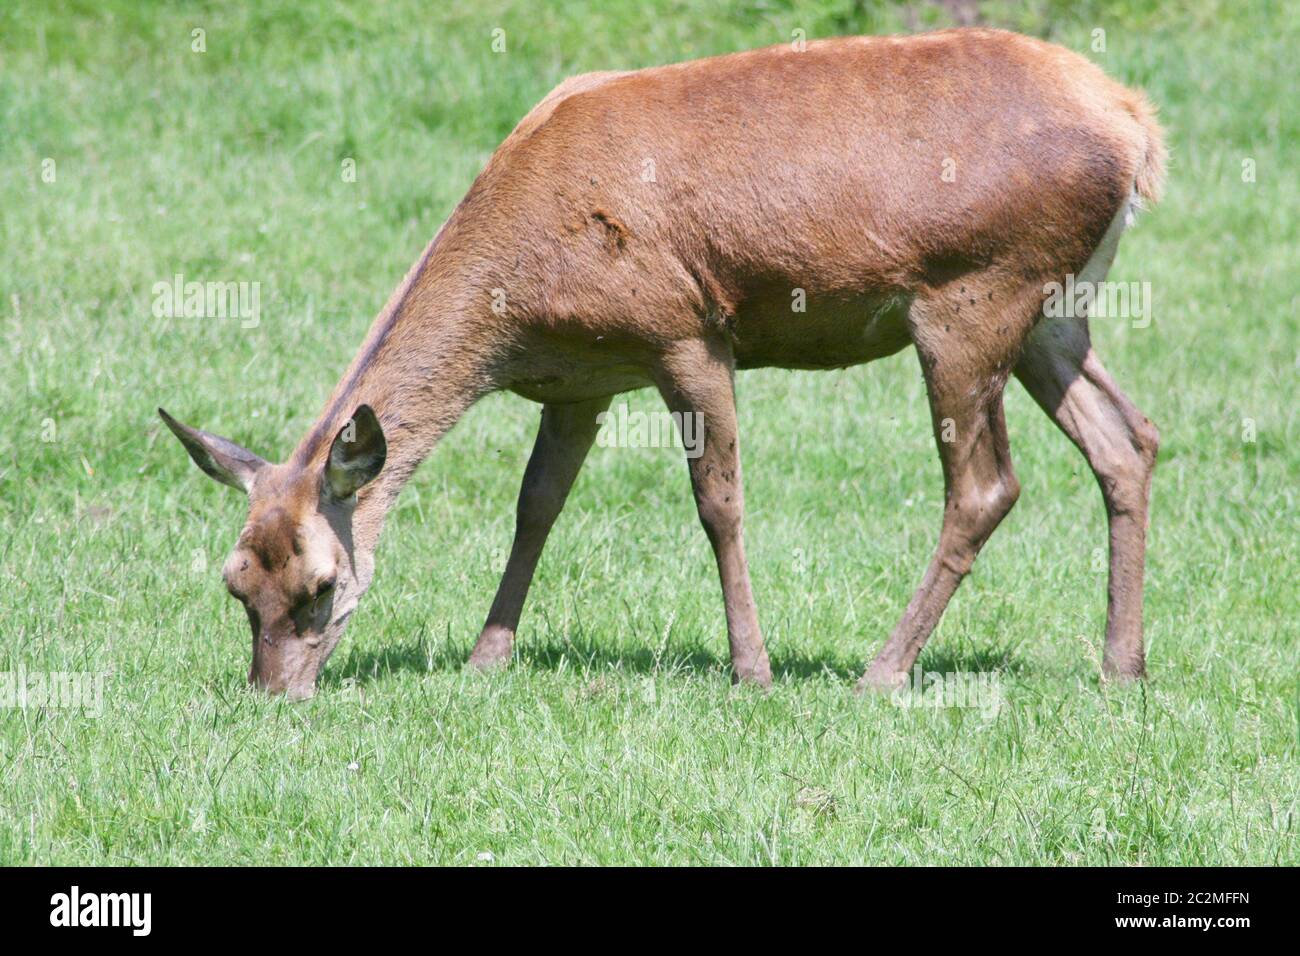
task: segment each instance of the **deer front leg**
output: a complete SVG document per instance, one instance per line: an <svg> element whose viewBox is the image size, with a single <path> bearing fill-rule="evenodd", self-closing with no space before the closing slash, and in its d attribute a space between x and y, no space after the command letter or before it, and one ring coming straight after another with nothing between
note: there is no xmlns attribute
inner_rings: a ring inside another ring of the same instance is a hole
<svg viewBox="0 0 1300 956"><path fill-rule="evenodd" d="M762 686L771 686L771 669L758 622L743 543L743 493L733 386L734 359L730 346L722 340L692 340L675 344L663 358L658 378L660 390L671 412L679 414L698 513L714 552L722 584L734 682L751 681Z"/></svg>
<svg viewBox="0 0 1300 956"><path fill-rule="evenodd" d="M524 475L517 506L516 532L508 562L486 622L469 660L470 665L481 669L509 662L514 637L534 572L552 525L562 509L574 481L599 430L597 416L609 406L610 396L581 403L544 406L537 438Z"/></svg>

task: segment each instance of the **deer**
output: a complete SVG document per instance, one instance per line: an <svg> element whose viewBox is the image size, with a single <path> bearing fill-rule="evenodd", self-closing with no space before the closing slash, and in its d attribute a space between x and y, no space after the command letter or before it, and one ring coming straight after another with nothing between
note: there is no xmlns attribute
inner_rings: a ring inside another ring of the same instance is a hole
<svg viewBox="0 0 1300 956"><path fill-rule="evenodd" d="M1108 375L1092 346L1087 315L1048 316L1042 307L1049 283L1104 280L1123 232L1163 191L1167 153L1151 102L1069 49L1009 31L962 28L908 36L825 38L638 70L588 73L561 82L506 137L376 317L357 354L288 460L278 464L157 411L202 471L248 495L248 518L221 573L248 615L253 651L248 682L265 691L307 698L373 577L377 541L400 490L442 437L483 395L504 390L540 404L540 424L519 491L512 548L468 667L486 670L510 662L526 596L546 542L614 395L655 388L671 412L700 416L703 446L687 461L695 503L720 575L733 682L772 683L745 552L743 487L735 396L735 372L752 368L840 369L916 349L945 482L942 521L935 553L900 619L856 687L887 691L900 687L982 547L1019 497L1003 409L1004 388L1013 375L1085 457L1100 487L1108 521L1109 577L1102 681L1128 682L1144 677L1143 585L1149 500L1159 433Z"/></svg>

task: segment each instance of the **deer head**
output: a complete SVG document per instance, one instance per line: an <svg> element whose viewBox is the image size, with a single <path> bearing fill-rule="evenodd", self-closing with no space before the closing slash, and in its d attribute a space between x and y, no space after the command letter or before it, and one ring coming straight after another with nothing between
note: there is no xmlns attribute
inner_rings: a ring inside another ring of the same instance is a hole
<svg viewBox="0 0 1300 956"><path fill-rule="evenodd" d="M336 435L323 462L272 464L226 439L179 423L160 408L158 413L202 471L218 481L246 492L249 500L248 518L222 573L229 593L244 606L251 627L253 652L248 682L269 692L301 699L313 695L317 676L340 639L347 621L369 583L374 568L371 554L355 547L353 529L358 491L378 476L386 460L387 446L381 425L369 405L360 405Z"/></svg>

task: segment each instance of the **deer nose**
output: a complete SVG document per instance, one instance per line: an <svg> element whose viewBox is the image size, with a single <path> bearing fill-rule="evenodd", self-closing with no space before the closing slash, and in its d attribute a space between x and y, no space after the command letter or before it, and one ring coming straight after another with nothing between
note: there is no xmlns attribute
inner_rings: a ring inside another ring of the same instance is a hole
<svg viewBox="0 0 1300 956"><path fill-rule="evenodd" d="M248 676L248 683L252 686L269 694L276 695L285 691L285 682L277 678L263 676L255 664L250 670Z"/></svg>

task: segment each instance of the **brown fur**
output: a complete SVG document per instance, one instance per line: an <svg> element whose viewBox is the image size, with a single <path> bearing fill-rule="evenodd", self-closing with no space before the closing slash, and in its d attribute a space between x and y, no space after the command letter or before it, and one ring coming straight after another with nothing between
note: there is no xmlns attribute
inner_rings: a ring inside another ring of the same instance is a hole
<svg viewBox="0 0 1300 956"><path fill-rule="evenodd" d="M1090 401L1097 429L1147 429L1138 413L1117 414L1108 379L1085 397L1065 393L1084 374L1086 324L1064 358L1045 344L1025 360L1046 284L1083 269L1131 198L1157 200L1164 180L1164 146L1149 103L1073 52L1019 35L972 28L903 38L847 38L810 43L803 52L782 46L633 72L575 76L550 93L511 133L380 313L357 356L294 455L251 490L254 514L273 503L302 522L324 516L314 536L346 536L355 597L364 589L383 518L406 479L467 408L488 390L507 389L545 404L541 429L520 497L517 542L473 659L480 666L506 659L541 546L595 435L594 417L620 391L654 384L672 408L705 415L705 452L690 465L700 515L717 555L737 676L766 682L771 678L744 559L738 438L732 394L733 370L754 367L831 368L866 362L915 344L925 373L937 435L951 422L957 438L939 445L947 490L944 526L935 561L866 682L891 686L907 671L976 553L1018 494L1002 421L1001 390L1012 372L1042 380L1036 394L1052 414L1071 401ZM330 502L319 481L332 440L363 402L377 411L389 449L383 471L351 502ZM1120 522L1119 562L1111 565L1115 675L1141 674L1140 559L1109 494L1106 503ZM284 551L267 540L291 532L279 517L273 527L254 520L242 546L276 558ZM1115 577L1138 576L1137 617L1129 596L1115 613ZM1144 512L1149 473L1134 473L1129 513ZM791 309L796 289L807 299L805 312ZM1061 424L1084 449L1092 439Z"/></svg>

